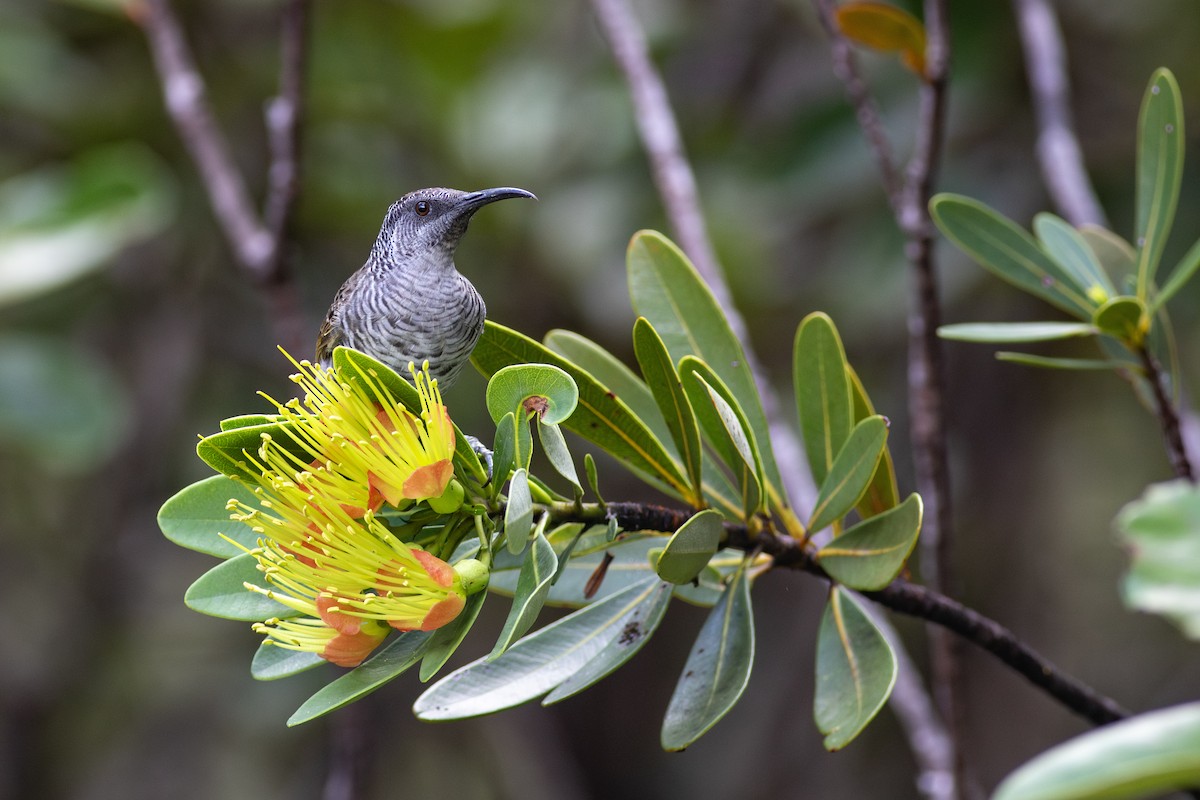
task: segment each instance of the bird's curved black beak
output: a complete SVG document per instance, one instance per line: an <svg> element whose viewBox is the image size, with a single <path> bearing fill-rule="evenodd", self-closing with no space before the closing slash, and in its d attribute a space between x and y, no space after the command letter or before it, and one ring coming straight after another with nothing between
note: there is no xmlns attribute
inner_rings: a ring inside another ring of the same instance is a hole
<svg viewBox="0 0 1200 800"><path fill-rule="evenodd" d="M485 205L504 199L515 198L525 198L537 200L536 196L532 193L522 189L511 187L499 187L469 193L461 197L457 205L463 212L472 213Z"/></svg>

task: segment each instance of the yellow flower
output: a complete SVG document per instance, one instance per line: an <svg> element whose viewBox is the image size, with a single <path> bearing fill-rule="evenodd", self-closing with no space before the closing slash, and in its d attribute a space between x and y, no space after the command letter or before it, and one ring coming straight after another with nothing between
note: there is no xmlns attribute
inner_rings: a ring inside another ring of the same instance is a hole
<svg viewBox="0 0 1200 800"><path fill-rule="evenodd" d="M311 469L321 477L336 474L347 481L331 481L338 494L328 496L352 510L377 510L382 500L396 507L405 501L437 500L447 494L453 477L454 427L426 363L420 370L409 364L422 406L418 416L401 405L377 378L365 375L347 380L338 369L326 370L307 361L293 362L300 372L291 378L305 391L305 400L273 401L292 441L312 459L305 464L279 447L260 452L264 468L285 474ZM348 495L340 491L348 486L356 489Z"/></svg>
<svg viewBox="0 0 1200 800"><path fill-rule="evenodd" d="M362 620L375 620L399 630L433 630L455 619L464 606L466 593L461 575L444 561L423 550L400 541L370 511L360 520L353 520L339 508L318 531L305 530L292 539L264 538L253 552L268 583L275 587L274 598L304 613L310 613L307 604L303 609L289 602L287 598L298 598L301 603L329 602L339 614Z"/></svg>
<svg viewBox="0 0 1200 800"><path fill-rule="evenodd" d="M426 364L420 372L410 366L421 403L419 416L400 405L374 375L345 379L340 372L292 360L300 372L292 378L305 391L305 398L276 404L288 440L264 435L256 454L244 453L248 463L259 473L254 503L230 501L231 517L247 524L259 535L258 546L251 550L267 586L246 583L246 588L265 595L300 613L301 617L267 620L254 626L273 645L314 653L341 666L357 666L386 636L390 629L431 631L453 621L463 609L466 595L486 585L487 567L472 559L453 567L436 556L399 539L375 514L381 505L427 500L438 510L452 511L461 505L462 486L453 481L454 428Z"/></svg>

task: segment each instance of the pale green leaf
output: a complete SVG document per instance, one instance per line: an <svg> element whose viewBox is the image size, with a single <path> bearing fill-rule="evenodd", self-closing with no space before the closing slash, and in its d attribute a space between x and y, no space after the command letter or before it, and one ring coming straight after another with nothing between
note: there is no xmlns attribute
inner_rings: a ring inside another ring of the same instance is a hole
<svg viewBox="0 0 1200 800"><path fill-rule="evenodd" d="M467 718L491 713L518 705L547 693L581 670L617 641L629 622L646 601L662 591L661 582L651 576L557 621L518 641L496 660L480 659L457 670L436 683L416 700L413 709L418 718L431 721Z"/></svg>
<svg viewBox="0 0 1200 800"><path fill-rule="evenodd" d="M1188 481L1180 481L1150 486L1140 499L1125 506L1117 517L1116 525L1131 555L1131 566L1123 584L1124 602L1132 608L1165 616L1178 625L1189 638L1200 639L1200 490Z"/></svg>
<svg viewBox="0 0 1200 800"><path fill-rule="evenodd" d="M553 548L541 532L539 530L521 568L517 581L512 607L489 659L496 659L532 626L545 603L558 567L558 558Z"/></svg>
<svg viewBox="0 0 1200 800"><path fill-rule="evenodd" d="M1144 714L1091 731L1045 751L1016 770L1003 781L992 796L992 800L1129 800L1164 797L1174 791L1186 791L1200 785L1200 703L1191 703Z"/></svg>
<svg viewBox="0 0 1200 800"><path fill-rule="evenodd" d="M940 230L961 249L979 263L1002 279L1030 294L1036 296L1077 317L1090 318L1093 304L1073 286L1068 274L1042 250L1030 234L993 209L973 199L953 194L938 194L930 202L931 215Z"/></svg>
<svg viewBox="0 0 1200 800"><path fill-rule="evenodd" d="M758 451L741 409L730 402L732 397L716 375L702 362L692 357L685 357L680 364L680 373L683 379L683 385L707 441L721 457L735 476L741 495L741 512L744 519L761 510L765 500Z"/></svg>
<svg viewBox="0 0 1200 800"><path fill-rule="evenodd" d="M533 512L532 501L526 469L520 468L513 475L509 485L508 501L505 511L505 523L504 528L508 552L518 554L523 551L528 541L532 528Z"/></svg>
<svg viewBox="0 0 1200 800"><path fill-rule="evenodd" d="M579 397L578 390L570 375L560 368L550 364L514 364L497 370L489 379L486 394L487 407L494 422L498 422L510 411L523 420L534 412L546 424L559 424L569 418L576 407Z"/></svg>
<svg viewBox="0 0 1200 800"><path fill-rule="evenodd" d="M1056 340L1095 335L1099 332L1093 324L1078 322L1030 322L1028 323L966 323L943 325L938 328L938 334L940 338L960 341L994 343L1024 343Z"/></svg>
<svg viewBox="0 0 1200 800"><path fill-rule="evenodd" d="M1149 302L1156 271L1173 222L1182 180L1185 144L1183 108L1178 84L1170 70L1161 67L1153 75L1145 93L1139 117L1136 206L1136 234L1138 250L1137 279L1137 297L1144 303Z"/></svg>
<svg viewBox="0 0 1200 800"><path fill-rule="evenodd" d="M258 680L270 681L298 674L329 662L314 653L288 649L271 644L269 640L261 643L252 660L251 667L251 676Z"/></svg>
<svg viewBox="0 0 1200 800"><path fill-rule="evenodd" d="M582 495L582 487L570 451L558 424L548 424L539 419L537 423L539 438L544 453L556 472L571 483L578 493Z"/></svg>
<svg viewBox="0 0 1200 800"><path fill-rule="evenodd" d="M1042 247L1074 280L1075 287L1096 306L1118 293L1108 275L1083 236L1066 221L1051 213L1040 213L1034 217L1034 230Z"/></svg>
<svg viewBox="0 0 1200 800"><path fill-rule="evenodd" d="M672 596L671 585L663 581L654 586L654 590L644 595L636 606L623 616L619 633L610 643L580 669L560 684L543 699L542 704L547 706L576 695L606 677L633 657L650 639L656 631L664 616Z"/></svg>
<svg viewBox="0 0 1200 800"><path fill-rule="evenodd" d="M995 357L999 360L1033 367L1068 370L1116 370L1128 368L1128 362L1122 362L1114 360L1093 359L1057 358L1017 352L1001 351L996 353Z"/></svg>

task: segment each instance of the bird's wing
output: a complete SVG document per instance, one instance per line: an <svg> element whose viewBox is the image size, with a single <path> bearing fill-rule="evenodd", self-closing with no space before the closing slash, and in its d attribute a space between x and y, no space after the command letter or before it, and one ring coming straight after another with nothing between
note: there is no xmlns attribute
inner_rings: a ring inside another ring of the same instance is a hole
<svg viewBox="0 0 1200 800"><path fill-rule="evenodd" d="M335 324L332 308L319 330L316 343L316 359L319 364L326 367L331 365L333 350L342 343L342 337L340 329Z"/></svg>
<svg viewBox="0 0 1200 800"><path fill-rule="evenodd" d="M340 318L342 310L349 295L353 294L356 285L362 273L361 269L350 276L337 292L324 321L319 330L316 343L316 358L318 363L327 368L331 366L333 352L336 347L343 344L345 340Z"/></svg>

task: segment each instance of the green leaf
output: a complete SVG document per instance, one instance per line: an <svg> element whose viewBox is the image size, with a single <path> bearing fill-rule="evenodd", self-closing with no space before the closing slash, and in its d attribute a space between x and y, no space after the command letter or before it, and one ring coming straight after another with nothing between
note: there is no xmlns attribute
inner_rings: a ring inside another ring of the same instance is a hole
<svg viewBox="0 0 1200 800"><path fill-rule="evenodd" d="M668 751L679 751L689 746L715 725L738 701L749 682L755 651L755 635L748 577L744 566L734 574L731 584L720 601L710 612L693 646L667 708L661 733L661 746Z"/></svg>
<svg viewBox="0 0 1200 800"><path fill-rule="evenodd" d="M335 347L331 360L333 367L340 371L344 379L360 383L368 388L368 393L382 403L391 405L398 404L415 413L422 412L420 394L410 380L368 354L343 346ZM418 369L422 366L416 363Z"/></svg>
<svg viewBox="0 0 1200 800"><path fill-rule="evenodd" d="M1166 796L1176 790L1186 791L1200 783L1200 704L1192 703L1143 714L1086 733L1042 753L1016 770L1000 784L991 800L1117 800Z"/></svg>
<svg viewBox="0 0 1200 800"><path fill-rule="evenodd" d="M664 617L672 595L670 583L660 582L654 586L652 591L642 596L638 604L621 618L620 632L611 643L548 694L542 701L542 705L548 706L578 694L606 677L631 659L652 637Z"/></svg>
<svg viewBox="0 0 1200 800"><path fill-rule="evenodd" d="M1024 291L1040 298L1076 317L1090 318L1093 304L1074 288L1068 274L1038 246L1037 242L1023 229L985 204L963 196L943 193L933 197L930 203L931 214L939 229L961 249L979 263L997 276Z"/></svg>
<svg viewBox="0 0 1200 800"><path fill-rule="evenodd" d="M279 418L275 415L255 414L246 414L225 419L220 422L220 431L226 431L238 428L257 425L264 425L278 422Z"/></svg>
<svg viewBox="0 0 1200 800"><path fill-rule="evenodd" d="M185 593L184 602L187 607L202 614L240 621L262 621L275 617L282 618L298 616L298 612L278 602L244 587L247 582L260 586L265 582L254 557L248 553L227 560L209 570L192 584Z"/></svg>
<svg viewBox="0 0 1200 800"><path fill-rule="evenodd" d="M887 442L888 422L884 417L876 415L868 418L857 424L840 450L819 490L818 497L807 528L810 532L820 531L848 514L864 495L875 472Z"/></svg>
<svg viewBox="0 0 1200 800"><path fill-rule="evenodd" d="M663 591L661 582L653 578L642 581L557 621L515 643L507 652L494 660L480 659L453 672L429 688L414 704L413 710L418 718L429 721L460 719L488 714L524 703L550 691L587 666L618 641L633 615L638 614L644 603Z"/></svg>
<svg viewBox="0 0 1200 800"><path fill-rule="evenodd" d="M35 467L58 475L92 473L115 455L132 430L132 409L127 393L106 360L64 338L15 332L0 336L0 374L8 377L0 382L0 444L6 463L19 465L23 473Z"/></svg>
<svg viewBox="0 0 1200 800"><path fill-rule="evenodd" d="M329 662L314 653L292 650L264 642L259 647L252 659L251 674L256 680L269 681L292 676Z"/></svg>
<svg viewBox="0 0 1200 800"><path fill-rule="evenodd" d="M866 492L855 507L864 519L887 510L896 506L899 501L899 495L893 462L888 448L885 448ZM847 364L847 373L852 391L853 403L853 421L856 425L863 420L875 414L874 408L861 382L853 368Z"/></svg>
<svg viewBox="0 0 1200 800"><path fill-rule="evenodd" d="M1122 585L1125 604L1138 610L1164 615L1178 625L1189 638L1200 639L1200 489L1185 480L1150 486L1141 498L1125 506L1116 519L1116 526L1131 555L1131 567Z"/></svg>
<svg viewBox="0 0 1200 800"><path fill-rule="evenodd" d="M594 458L590 453L585 453L584 458L585 473L587 478L589 488L599 503L604 507L605 503L599 489L598 474Z"/></svg>
<svg viewBox="0 0 1200 800"><path fill-rule="evenodd" d="M508 551L514 555L522 552L527 544L532 527L533 514L532 499L526 470L521 468L514 473L509 485L508 503L505 512L505 532Z"/></svg>
<svg viewBox="0 0 1200 800"><path fill-rule="evenodd" d="M502 486L509 481L509 477L517 466L517 441L521 434L522 427L529 438L529 447L521 449L532 454L532 440L528 433L528 425L518 425L514 414L510 412L497 423L493 451L493 480L498 486ZM527 467L527 463L521 465Z"/></svg>
<svg viewBox="0 0 1200 800"><path fill-rule="evenodd" d="M295 455L305 463L313 460L312 454L289 434L290 423L283 422L233 428L202 438L197 445L197 455L209 466L218 472L231 477L245 479L256 483L261 473L249 459L258 459L258 452L265 438L270 438L282 449Z"/></svg>
<svg viewBox="0 0 1200 800"><path fill-rule="evenodd" d="M558 567L558 560L554 549L539 530L521 568L517 582L512 607L495 646L488 658L493 660L503 653L532 626L545 603Z"/></svg>
<svg viewBox="0 0 1200 800"><path fill-rule="evenodd" d="M732 404L728 389L706 365L693 357L685 357L680 364L680 373L683 377L683 386L708 441L734 474L741 492L742 516L747 519L762 508L765 501L759 453L740 407Z"/></svg>
<svg viewBox="0 0 1200 800"><path fill-rule="evenodd" d="M640 230L631 241L627 255L630 290L635 312L648 320L661 337L676 364L690 354L710 365L740 404L759 449L771 502L782 509L788 506L770 443L770 431L754 379L740 343L730 328L726 317L709 290L682 251L660 233Z"/></svg>
<svg viewBox="0 0 1200 800"><path fill-rule="evenodd" d="M547 333L544 340L546 346L587 373L625 403L635 416L643 422L674 457L678 456L672 446L670 431L649 388L643 380L611 353L593 341L576 333L556 328Z"/></svg>
<svg viewBox="0 0 1200 800"><path fill-rule="evenodd" d="M75 156L71 163L40 167L0 183L0 307L31 300L67 285L110 263L124 249L157 233L167 225L174 211L174 188L169 169L141 142L127 142L91 148ZM20 59L15 46L20 34L11 27L4 47L14 59ZM33 60L25 64L33 70Z"/></svg>
<svg viewBox="0 0 1200 800"><path fill-rule="evenodd" d="M563 369L550 364L517 364L498 369L489 379L486 395L487 406L494 422L498 422L510 411L523 420L531 414L535 414L546 424L558 424L569 418L577 405L579 393L574 381Z"/></svg>
<svg viewBox="0 0 1200 800"><path fill-rule="evenodd" d="M666 346L649 321L639 316L634 327L634 343L635 353L645 379L669 430L671 438L686 467L693 491L690 501L692 505L700 505L703 497L702 456L699 428L692 408Z"/></svg>
<svg viewBox="0 0 1200 800"><path fill-rule="evenodd" d="M914 493L896 507L860 522L832 540L817 553L818 562L834 580L851 588L861 590L877 590L887 586L902 570L917 541L921 526L923 508L921 498Z"/></svg>
<svg viewBox="0 0 1200 800"><path fill-rule="evenodd" d="M1096 306L1118 293L1085 238L1066 221L1051 213L1040 213L1034 217L1034 230L1043 248L1074 280L1074 286Z"/></svg>
<svg viewBox="0 0 1200 800"><path fill-rule="evenodd" d="M1183 109L1178 85L1170 70L1161 67L1153 75L1145 93L1139 117L1136 206L1136 235L1138 247L1137 298L1148 304L1157 268L1173 222L1181 185L1185 145Z"/></svg>
<svg viewBox="0 0 1200 800"><path fill-rule="evenodd" d="M488 593L484 591L478 591L467 598L465 606L458 616L450 623L433 631L423 656L419 676L421 682L427 682L440 670L458 648L476 621Z"/></svg>
<svg viewBox="0 0 1200 800"><path fill-rule="evenodd" d="M1135 346L1142 342L1149 327L1149 318L1146 308L1141 301L1133 297L1122 296L1113 298L1096 310L1093 321L1096 328L1109 335Z"/></svg>
<svg viewBox="0 0 1200 800"><path fill-rule="evenodd" d="M794 340L793 375L801 432L813 479L819 485L824 481L834 460L850 433L852 410L851 392L846 359L840 337L831 319L823 313L816 312L807 316L798 327Z"/></svg>
<svg viewBox="0 0 1200 800"><path fill-rule="evenodd" d="M395 635L384 646L366 661L327 685L315 693L298 708L286 722L289 727L300 725L343 707L375 691L413 666L422 658L431 637L431 633L415 631Z"/></svg>
<svg viewBox="0 0 1200 800"><path fill-rule="evenodd" d="M852 741L877 714L889 697L896 679L897 669L895 656L886 640L850 593L836 586L831 589L829 602L821 620L817 642L814 716L818 729L825 735L824 746L832 751L841 749Z"/></svg>
<svg viewBox="0 0 1200 800"><path fill-rule="evenodd" d="M1191 278L1200 267L1200 240L1198 240L1180 260L1172 270L1167 283L1156 295L1150 305L1151 313L1157 313Z"/></svg>
<svg viewBox="0 0 1200 800"><path fill-rule="evenodd" d="M646 383L610 353L586 338L568 331L554 330L546 335L546 345L570 360L593 376L614 395L622 400L649 429L683 471L688 467L680 461L671 430L668 426L649 387ZM710 456L701 448L704 499L735 516L740 510L739 494ZM683 493L680 498L695 506L704 505Z"/></svg>
<svg viewBox="0 0 1200 800"><path fill-rule="evenodd" d="M1084 224L1078 230L1102 266L1106 274L1115 277L1119 280L1132 279L1136 269L1137 253L1127 240L1115 233L1098 225Z"/></svg>
<svg viewBox="0 0 1200 800"><path fill-rule="evenodd" d="M505 366L532 362L553 364L568 373L577 385L579 393L579 405L564 426L599 446L636 471L659 481L666 491L685 497L689 490L687 480L675 459L642 421L632 413L628 406L588 373L528 337L488 321L471 357L474 364L484 375L490 376Z"/></svg>
<svg viewBox="0 0 1200 800"><path fill-rule="evenodd" d="M1021 343L1047 341L1094 335L1098 332L1094 325L1087 323L1063 322L1032 322L1028 323L964 323L939 326L938 331L939 338L961 341L995 343Z"/></svg>
<svg viewBox="0 0 1200 800"><path fill-rule="evenodd" d="M557 473L569 481L581 496L582 487L568 447L559 425L545 423L539 419L537 423L539 438L544 453Z"/></svg>
<svg viewBox="0 0 1200 800"><path fill-rule="evenodd" d="M625 533L615 542L609 540L605 526L594 526L587 531L576 546L571 558L561 569L547 596L547 604L554 606L581 607L648 578L657 578L648 559L648 551L655 546L662 546L663 537ZM489 589L499 594L512 596L515 592L522 562L503 550L495 555ZM603 560L605 552L614 556L597 593L591 598L583 596L586 584ZM563 552L569 545L574 536L556 531L549 538L557 554Z"/></svg>
<svg viewBox="0 0 1200 800"><path fill-rule="evenodd" d="M1129 365L1115 360L1093 359L1055 358L1017 352L1001 351L994 355L999 360L1034 367L1069 370L1119 370L1125 368Z"/></svg>
<svg viewBox="0 0 1200 800"><path fill-rule="evenodd" d="M231 519L227 505L232 498L257 508L258 501L254 493L242 484L223 475L216 475L184 488L165 502L158 514L158 525L167 539L182 547L222 558L230 558L241 554L245 551L221 537L221 533L248 549L256 548L258 536L248 525Z"/></svg>
<svg viewBox="0 0 1200 800"><path fill-rule="evenodd" d="M692 582L707 565L718 549L723 531L723 518L719 512L712 510L703 510L692 516L672 535L656 565L656 572L662 579L673 584L683 584Z"/></svg>

